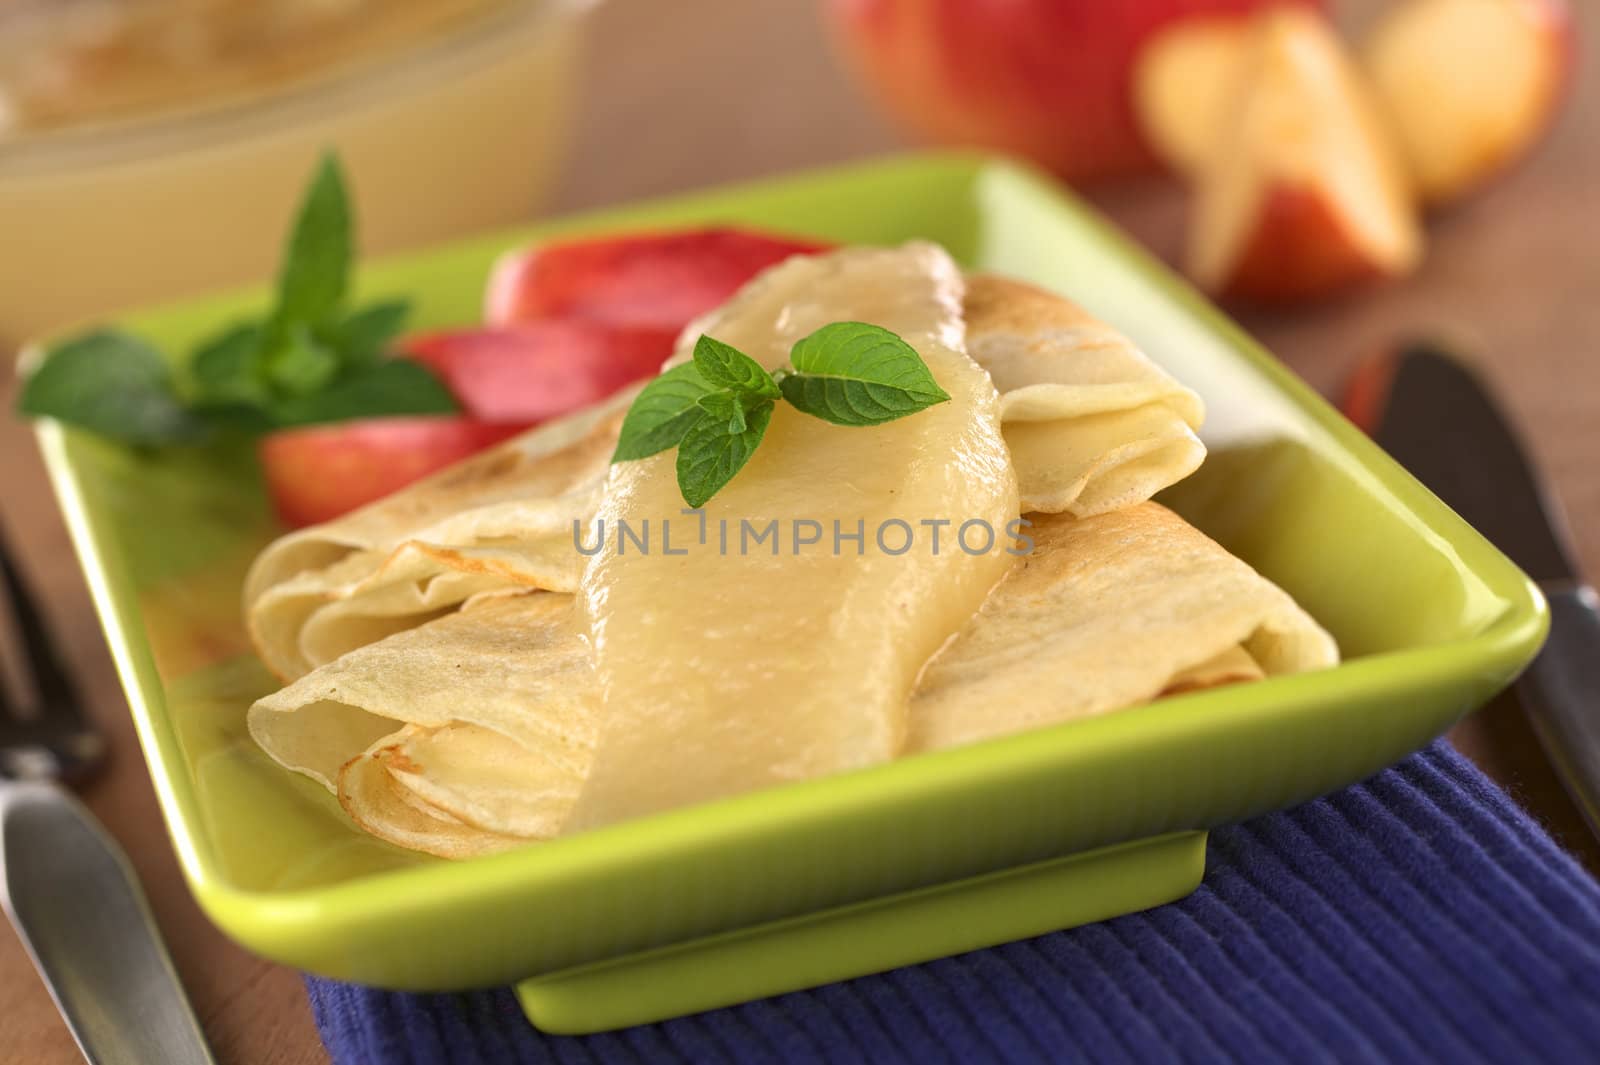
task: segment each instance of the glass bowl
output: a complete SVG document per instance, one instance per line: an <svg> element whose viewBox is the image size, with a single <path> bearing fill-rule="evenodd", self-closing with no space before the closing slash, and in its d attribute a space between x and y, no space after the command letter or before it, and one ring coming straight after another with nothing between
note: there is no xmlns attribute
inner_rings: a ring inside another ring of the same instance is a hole
<svg viewBox="0 0 1600 1065"><path fill-rule="evenodd" d="M273 270L297 195L321 151L337 148L354 185L363 251L382 252L526 219L537 207L564 159L582 17L592 0L507 0L385 58L300 79L216 106L187 106L180 111L0 139L0 229L6 248L0 259L0 350L52 328L133 304L262 277Z"/></svg>

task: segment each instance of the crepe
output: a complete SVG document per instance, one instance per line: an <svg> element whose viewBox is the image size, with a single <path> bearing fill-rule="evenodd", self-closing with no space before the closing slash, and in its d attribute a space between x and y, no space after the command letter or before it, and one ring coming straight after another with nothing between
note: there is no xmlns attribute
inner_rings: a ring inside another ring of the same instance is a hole
<svg viewBox="0 0 1600 1065"><path fill-rule="evenodd" d="M964 278L939 248L918 244L791 259L685 330L677 360L706 332L776 367L797 338L832 320L868 319L913 343L953 400L870 430L833 426L779 405L755 456L698 516L684 513L671 452L607 468L622 411L636 391L518 438L339 521L284 537L255 563L246 592L248 618L263 659L294 683L250 709L250 733L274 760L332 789L357 825L396 844L452 858L483 854L675 806L1123 708L1184 691L1333 665L1334 643L1288 596L1149 497L1199 464L1201 403L1112 330L1047 292L996 278ZM955 527L976 517L997 532L992 548L975 556L952 546ZM741 519L778 523L781 543L740 552ZM875 529L897 518L921 534L903 554L876 542ZM1033 510L1032 554L1017 559L1007 532L1020 512ZM655 551L621 550L620 520L651 538ZM816 522L823 538L804 552L791 541L800 521ZM834 523L865 530L861 549L832 540ZM926 521L948 520L942 554L933 551ZM588 559L573 543L575 521L600 552Z"/></svg>
<svg viewBox="0 0 1600 1065"><path fill-rule="evenodd" d="M1000 397L1004 434L1017 474L1023 511L1090 516L1144 501L1195 471L1206 452L1196 433L1205 415L1202 401L1139 351L1123 334L1087 314L1069 300L1018 281L982 275L970 278L965 304L970 355L989 372Z"/></svg>
<svg viewBox="0 0 1600 1065"><path fill-rule="evenodd" d="M288 681L351 650L429 620L478 595L528 590L576 591L586 559L572 547L574 522L587 526L597 511L622 412L638 390L633 388L604 404L530 432L334 522L290 534L271 545L254 564L245 586L247 625L264 663ZM967 348L999 390L1002 430L1019 483L1020 510L1088 515L1142 501L1193 471L1205 454L1193 431L1204 414L1199 399L1148 360L1126 338L1060 297L1017 281L977 275L969 279L963 302ZM743 337L769 367L783 361L796 334L792 327L765 337ZM728 311L746 297L689 325L678 361L702 332L725 331ZM769 281L758 279L747 291L758 292Z"/></svg>
<svg viewBox="0 0 1600 1065"><path fill-rule="evenodd" d="M454 857L503 849L509 839L546 839L562 831L593 755L596 691L583 624L572 595L539 592L490 598L352 651L256 703L248 713L251 737L277 762L335 791L358 825L401 845Z"/></svg>
<svg viewBox="0 0 1600 1065"><path fill-rule="evenodd" d="M280 762L325 783L362 827L397 844L449 857L490 853L578 829L571 812L597 753L599 696L571 596L540 593L471 607L357 651L257 705L249 718L253 736ZM1035 550L1017 562L959 634L927 664L908 702L908 736L896 755L949 747L1086 716L1120 710L1186 691L1333 666L1339 656L1331 638L1286 595L1173 513L1152 502L1091 518L1039 517L1030 530ZM693 767L699 747L667 746L671 768ZM663 772L659 753L645 772Z"/></svg>
<svg viewBox="0 0 1600 1065"><path fill-rule="evenodd" d="M685 335L714 335L772 369L786 361L793 343L831 321L871 321L899 335L916 350L951 399L904 418L868 428L833 425L780 403L750 463L703 508L707 525L778 522L778 550L723 551L714 532L704 545L689 541L682 556L624 550L612 534L585 571L582 587L601 692L596 759L572 816L576 829L711 798L878 763L896 756L904 742L907 698L922 663L969 617L1012 561L998 542L987 552L968 554L948 542L962 521L984 522L999 536L1018 512L1015 482L1000 431L998 401L987 375L964 353L962 323L963 277L947 253L931 244L915 243L892 249L854 248L790 260L767 271ZM672 452L612 467L598 518L605 525L674 522L686 532L697 527L684 513ZM794 549L791 535L800 519L816 523L822 542L809 550ZM946 521L946 543L936 551L923 521ZM863 542L835 549L834 528L862 531Z"/></svg>
<svg viewBox="0 0 1600 1065"><path fill-rule="evenodd" d="M250 568L244 591L246 623L259 654L272 672L289 681L349 651L438 616L477 595L540 589L575 592L585 560L573 547L573 522L588 522L595 510L623 411L637 391L635 387L594 407L521 435L335 521L291 533L270 545Z"/></svg>
<svg viewBox="0 0 1600 1065"><path fill-rule="evenodd" d="M956 637L926 668L911 703L909 753L943 748L1139 705L1171 691L1330 667L1339 661L1334 640L1288 595L1165 507L1149 502L1084 519L1037 515L1029 532L1035 544Z"/></svg>

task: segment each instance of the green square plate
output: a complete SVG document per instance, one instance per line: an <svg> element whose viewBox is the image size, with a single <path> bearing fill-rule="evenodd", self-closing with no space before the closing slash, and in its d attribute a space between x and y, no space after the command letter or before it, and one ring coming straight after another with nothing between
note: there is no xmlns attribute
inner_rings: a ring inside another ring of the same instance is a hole
<svg viewBox="0 0 1600 1065"><path fill-rule="evenodd" d="M556 1031L594 1030L735 1002L1129 912L1180 896L1199 883L1206 828L1291 804L1363 778L1422 745L1508 682L1534 655L1548 622L1540 595L1516 568L1211 306L1051 182L1012 163L933 155L823 172L561 221L373 266L361 279L365 291L414 296L423 326L476 322L486 272L497 253L543 235L735 222L850 242L940 241L966 264L1029 279L1067 293L1124 331L1208 401L1210 460L1167 501L1290 592L1336 635L1349 661L1335 670L1186 695L1143 708L661 815L472 862L449 863L400 851L355 831L327 793L273 765L247 741L243 713L272 683L248 650L238 614L239 581L252 555L276 533L248 453L140 456L50 424L39 428L46 456L116 660L182 867L199 902L221 928L258 953L319 974L399 989L453 989L523 980L522 1000L536 1023ZM174 350L260 302L259 291L131 315L124 324Z"/></svg>

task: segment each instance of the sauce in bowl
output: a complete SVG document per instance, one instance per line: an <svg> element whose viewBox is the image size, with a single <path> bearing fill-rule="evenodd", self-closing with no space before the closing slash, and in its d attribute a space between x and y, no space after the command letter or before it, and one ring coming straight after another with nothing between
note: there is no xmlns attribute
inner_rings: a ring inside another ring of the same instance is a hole
<svg viewBox="0 0 1600 1065"><path fill-rule="evenodd" d="M0 138L45 133L78 126L164 115L226 105L385 59L505 4L502 0L234 0L6 0L0 3Z"/></svg>

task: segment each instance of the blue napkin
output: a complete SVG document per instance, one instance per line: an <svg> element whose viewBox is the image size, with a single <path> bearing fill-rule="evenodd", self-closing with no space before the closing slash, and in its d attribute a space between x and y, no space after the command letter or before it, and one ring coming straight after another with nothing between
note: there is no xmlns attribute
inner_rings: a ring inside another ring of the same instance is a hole
<svg viewBox="0 0 1600 1065"><path fill-rule="evenodd" d="M1372 779L1327 798L1211 833L1206 881L1192 896L1155 910L892 972L649 1026L585 1037L546 1037L527 1024L509 990L411 996L308 977L311 1005L325 1044L337 1065L492 1065L542 1062L890 1062L935 1063L1069 1061L1504 1062L1600 1060L1600 887L1497 787L1442 741Z"/></svg>

